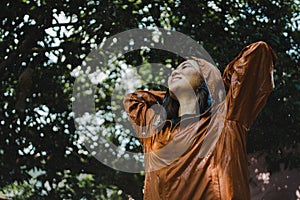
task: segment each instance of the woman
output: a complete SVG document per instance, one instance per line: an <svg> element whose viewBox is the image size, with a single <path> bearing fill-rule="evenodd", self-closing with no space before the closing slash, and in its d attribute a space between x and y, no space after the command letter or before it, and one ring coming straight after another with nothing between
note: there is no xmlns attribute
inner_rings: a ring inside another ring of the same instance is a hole
<svg viewBox="0 0 300 200"><path fill-rule="evenodd" d="M182 200L201 199L240 199L245 200L250 198L248 179L248 172L246 148L246 135L251 125L263 107L274 86L272 75L275 56L271 48L264 42L256 42L244 48L236 58L227 65L222 78L216 67L202 59L192 57L178 66L169 77L168 84L169 90L165 92L159 91L138 91L126 96L124 100L125 109L139 138L143 145L143 150L145 154L145 161L146 173L144 191L144 199L158 200L163 199L178 199Z"/></svg>

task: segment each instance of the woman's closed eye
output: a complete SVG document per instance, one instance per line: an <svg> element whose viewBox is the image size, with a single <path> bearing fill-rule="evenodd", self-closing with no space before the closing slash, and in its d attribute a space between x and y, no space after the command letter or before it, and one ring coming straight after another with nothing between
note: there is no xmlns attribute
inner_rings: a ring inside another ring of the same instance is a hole
<svg viewBox="0 0 300 200"><path fill-rule="evenodd" d="M182 66L181 69L184 69L191 66L187 64L186 64Z"/></svg>

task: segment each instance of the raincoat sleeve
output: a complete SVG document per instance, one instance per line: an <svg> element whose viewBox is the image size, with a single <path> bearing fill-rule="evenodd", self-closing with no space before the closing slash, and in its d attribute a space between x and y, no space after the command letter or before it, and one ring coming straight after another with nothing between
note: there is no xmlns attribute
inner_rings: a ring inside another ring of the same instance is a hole
<svg viewBox="0 0 300 200"><path fill-rule="evenodd" d="M267 43L261 41L252 44L244 48L234 60L229 63L224 72L223 79L225 87L228 91L226 96L227 110L226 119L229 120L238 122L246 128L249 129L255 119L263 107L269 95L274 88L273 75L273 67L276 57L272 49Z"/></svg>
<svg viewBox="0 0 300 200"><path fill-rule="evenodd" d="M136 91L136 92L126 95L123 101L123 104L126 112L137 135L140 139L144 138L149 137L149 134L151 134L151 122L154 120L155 116L155 110L162 106L161 105L166 92L162 91Z"/></svg>

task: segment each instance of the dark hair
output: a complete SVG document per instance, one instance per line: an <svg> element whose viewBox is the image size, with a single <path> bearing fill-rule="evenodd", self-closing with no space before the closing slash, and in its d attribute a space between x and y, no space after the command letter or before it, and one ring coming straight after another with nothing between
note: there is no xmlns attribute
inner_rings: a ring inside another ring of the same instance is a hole
<svg viewBox="0 0 300 200"><path fill-rule="evenodd" d="M207 110L210 105L209 106L210 103L209 92L206 85L204 81L203 81L201 85L196 89L195 93L197 98L198 104L198 106L196 106L196 112L197 114L201 114ZM168 120L169 119L173 119L177 117L178 117L179 106L180 106L178 101L176 99L172 98L168 90L167 93L163 103L163 105L166 111Z"/></svg>

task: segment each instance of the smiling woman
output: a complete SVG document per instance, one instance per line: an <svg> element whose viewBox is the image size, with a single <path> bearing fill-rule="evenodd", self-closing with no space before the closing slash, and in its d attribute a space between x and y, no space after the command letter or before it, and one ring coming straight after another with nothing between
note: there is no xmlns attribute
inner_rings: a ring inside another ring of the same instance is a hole
<svg viewBox="0 0 300 200"><path fill-rule="evenodd" d="M272 77L275 55L269 45L264 42L256 42L244 48L241 52L226 68L222 78L217 68L203 59L193 57L182 63L171 74L168 81L168 91L137 91L125 97L124 104L126 111L139 138L142 143L145 156L145 164L146 170L144 198L153 200L162 199L179 199L183 200L200 199L250 199L246 145L246 135L253 122L263 107L274 86Z"/></svg>
<svg viewBox="0 0 300 200"><path fill-rule="evenodd" d="M165 102L166 109L168 118L173 118L177 116L177 115L181 116L185 114L190 114L203 113L210 103L208 101L208 95L209 93L206 86L204 79L201 74L201 70L199 66L195 60L191 59L186 61L181 64L173 71L168 80L168 85L171 98L168 98L168 101ZM180 109L178 108L181 104ZM176 100L175 102L172 100Z"/></svg>
<svg viewBox="0 0 300 200"><path fill-rule="evenodd" d="M187 91L191 86L194 90L199 86L202 81L204 81L200 74L200 70L198 66L194 63L196 61L191 60L187 60L181 64L174 70L169 78L168 83L170 91L177 90L177 88L183 92ZM187 88L181 88L183 87L189 87Z"/></svg>

